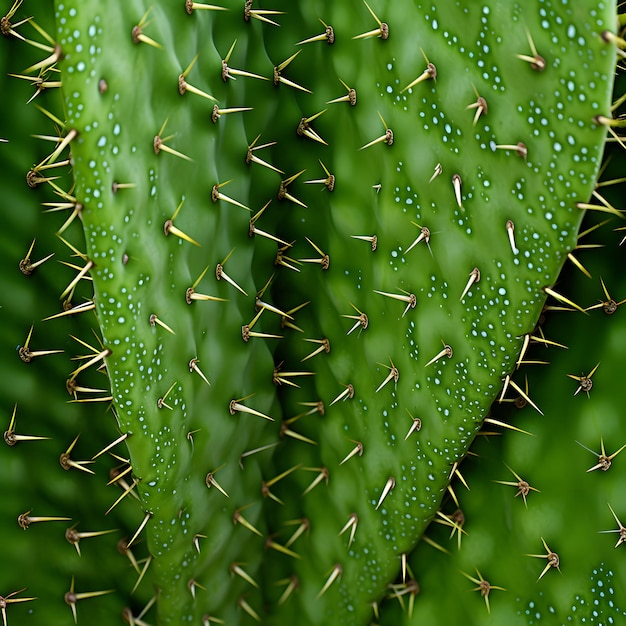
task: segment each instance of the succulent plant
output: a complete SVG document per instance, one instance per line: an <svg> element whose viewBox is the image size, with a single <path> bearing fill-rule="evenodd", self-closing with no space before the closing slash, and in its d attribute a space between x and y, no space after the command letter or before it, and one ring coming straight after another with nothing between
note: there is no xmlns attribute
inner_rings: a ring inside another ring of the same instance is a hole
<svg viewBox="0 0 626 626"><path fill-rule="evenodd" d="M18 114L27 81L44 114L22 120L53 143L50 150L37 149L27 180L53 215L24 217L5 257L16 258L16 245L29 250L34 219L59 236L39 235L27 258L53 250L65 256L74 276L48 259L27 279L41 289L50 281L61 299L22 297L31 316L10 319L22 336L16 368L34 368L38 390L57 384L72 397L52 426L39 421L25 382L3 389L3 411L16 413L6 436L16 435L24 412L50 441L23 441L2 454L18 465L9 502L22 501L24 529L38 516L62 518L70 528L98 528L97 544L110 550L103 559L77 555L67 562L64 597L49 571L62 556L50 557L38 576L4 583L39 597L37 603L7 592L5 613L79 621L179 624L286 622L354 624L386 619L378 604L389 594L408 606L409 622L417 604L442 610L437 592L417 594L424 532L458 491L452 482L478 431L503 421L488 414L492 402L512 389L538 408L515 373L547 299L574 307L555 282L567 255L576 247L579 227L598 176L611 106L617 32L614 4L548 2L460 7L455 3L294 3L267 7L136 1L123 5L67 1L12 6L2 24L6 48L21 53L3 107ZM30 469L40 466L35 447L62 455L61 466L79 477L43 503L29 486L29 502L17 497ZM4 178L18 202L26 202L16 170L28 158L21 123L0 130L11 142L1 147L12 167ZM60 521L32 528L58 550ZM81 353L69 367L58 354L37 355L41 344ZM18 511L8 511L14 537ZM109 558L117 542L125 557ZM106 489L105 457L113 473ZM460 539L460 522L446 519ZM68 368L60 379L46 369ZM541 535L527 550L541 551ZM480 587L482 575L465 572Z"/></svg>
<svg viewBox="0 0 626 626"><path fill-rule="evenodd" d="M620 413L619 388L624 357L619 351L624 330L623 304L624 280L619 263L623 253L623 218L594 210L587 213L573 259L560 276L559 285L570 300L585 309L585 314L565 306L549 306L524 357L525 364L515 376L545 415L540 415L523 399L509 392L505 403L493 407L492 416L521 430L499 439L479 437L472 449L477 456L463 463L463 474L472 491L457 490L464 517L461 530L440 524L428 530L430 538L449 551L444 555L425 544L419 546L409 563L420 575L421 594L415 604L413 623L473 623L549 624L620 623L626 611L623 591L626 572L622 555L624 513L621 490L626 439ZM596 192L613 208L623 201L623 155L614 150ZM444 579L447 595L466 597L474 589L488 592L462 602L444 603L436 591ZM442 513L451 518L458 506L450 501L442 507ZM469 581L461 572L478 580L483 576L492 589ZM393 623L399 607L387 614L385 623ZM529 555L547 556L550 552L556 557L540 559ZM484 602L489 600L490 619Z"/></svg>

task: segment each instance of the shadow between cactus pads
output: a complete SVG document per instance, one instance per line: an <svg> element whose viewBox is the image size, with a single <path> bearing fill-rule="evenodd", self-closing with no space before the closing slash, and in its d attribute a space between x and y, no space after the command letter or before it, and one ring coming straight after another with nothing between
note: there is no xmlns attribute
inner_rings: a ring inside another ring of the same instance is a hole
<svg viewBox="0 0 626 626"><path fill-rule="evenodd" d="M85 231L84 265L90 272L118 427L125 434L152 562L147 576L157 588L160 624L239 622L364 624L432 517L506 375L514 370L523 335L533 328L566 255L575 245L582 209L594 188L606 132L595 116L609 116L615 45L602 40L601 31L614 29L614 5L583 2L574 7L555 2L456 4L329 2L207 8L193 3L145 3L138 0L122 5L69 1L56 3L57 39L63 56L52 61L61 72L66 117L62 133L70 142L76 197Z"/></svg>

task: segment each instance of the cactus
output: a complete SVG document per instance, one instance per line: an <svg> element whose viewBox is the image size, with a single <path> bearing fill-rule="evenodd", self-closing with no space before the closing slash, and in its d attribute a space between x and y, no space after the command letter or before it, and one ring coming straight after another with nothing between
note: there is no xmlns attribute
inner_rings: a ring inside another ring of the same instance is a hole
<svg viewBox="0 0 626 626"><path fill-rule="evenodd" d="M97 337L81 336L83 356L66 379L67 388L79 405L107 407L109 392L85 391L106 367L116 430L108 439L77 425L87 455L104 450L122 460L126 490L109 497L94 493L93 505L104 510L123 493L126 556L143 555L136 572L140 599L124 610L125 621L140 623L154 584L160 624L264 622L367 623L399 571L403 579L394 593L415 599L416 583L404 577L405 562L434 516L503 382L515 370L524 335L532 330L548 295L560 299L555 277L572 247L597 175L610 107L615 43L600 33L614 31L614 7L525 6L427 7L397 2L376 6L360 2L265 8L208 5L134 2L123 7L68 1L56 3L47 60L24 71L48 87L60 69L62 104L55 93L40 98L59 135L49 158L42 157L31 178L46 178L71 149L72 182L48 181L64 214L55 225L69 245L78 278L60 292L81 319L96 314ZM66 599L76 619L88 615L77 576ZM36 337L63 333L68 317L35 324ZM115 609L115 602L97 594L92 603ZM120 588L123 574L98 589ZM93 297L84 291L86 274L93 280ZM83 490L100 479L81 475ZM4 30L24 32L30 25L9 26ZM89 467L75 460L73 471Z"/></svg>
<svg viewBox="0 0 626 626"><path fill-rule="evenodd" d="M526 403L494 407L493 416L533 435L517 432L499 441L479 440L473 449L478 456L463 467L471 492L460 489L459 498L464 515L463 533L457 550L458 533L449 541L450 527L429 528L431 538L450 550L445 556L422 544L409 563L425 575L420 580L422 594L416 604L412 624L439 620L446 623L472 622L476 614L484 616L479 623L543 624L619 623L626 613L622 590L626 574L622 557L624 510L619 494L623 471L624 432L616 392L620 382L624 358L619 349L624 328L623 303L625 286L620 264L623 230L621 212L615 215L590 211L586 217L574 257L584 272L572 262L561 275L560 284L569 298L585 309L586 315L569 307L545 312L545 322L533 333L551 343L533 342L524 359L531 363L516 374L523 387L525 377L532 397L544 412L542 417ZM612 207L623 201L623 156L614 151L598 191ZM496 590L488 595L491 621L480 594L463 602L444 604L436 589L446 579L446 595L467 595L476 586L459 573L476 576L476 568L492 586L506 587L506 594ZM528 554L547 554L542 541L558 556L558 571L545 559L531 558ZM450 501L442 510L449 516L457 506ZM392 624L398 607L385 617ZM528 483L524 491L519 483L520 477ZM427 559L430 567L420 566Z"/></svg>

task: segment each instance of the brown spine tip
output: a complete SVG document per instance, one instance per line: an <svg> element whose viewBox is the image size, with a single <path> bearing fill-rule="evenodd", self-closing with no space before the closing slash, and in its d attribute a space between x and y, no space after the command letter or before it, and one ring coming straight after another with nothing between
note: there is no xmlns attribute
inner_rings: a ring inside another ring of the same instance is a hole
<svg viewBox="0 0 626 626"><path fill-rule="evenodd" d="M544 58L540 55L536 54L534 57L534 61L530 63L530 68L541 73L544 70L546 66L546 62Z"/></svg>
<svg viewBox="0 0 626 626"><path fill-rule="evenodd" d="M162 142L161 137L157 135L154 138L153 143L153 147L155 154L159 154L161 148Z"/></svg>
<svg viewBox="0 0 626 626"><path fill-rule="evenodd" d="M380 35L381 39L386 40L389 38L389 27L387 23L383 22L380 25Z"/></svg>
<svg viewBox="0 0 626 626"><path fill-rule="evenodd" d="M23 362L27 363L31 362L32 358L32 354L28 347L23 346L18 349L18 354L20 358Z"/></svg>
<svg viewBox="0 0 626 626"><path fill-rule="evenodd" d="M76 388L78 385L75 378L70 378L66 380L66 389L69 395L73 396L76 391Z"/></svg>
<svg viewBox="0 0 626 626"><path fill-rule="evenodd" d="M19 264L19 268L22 273L27 276L31 275L33 271L32 262L31 264L30 259L24 259L20 260Z"/></svg>
<svg viewBox="0 0 626 626"><path fill-rule="evenodd" d="M29 187L32 188L36 188L39 182L38 177L38 176L35 170L31 169L32 170L29 170L26 176L26 181Z"/></svg>
<svg viewBox="0 0 626 626"><path fill-rule="evenodd" d="M597 115L592 118L592 120L595 124L601 126L599 125L611 126L612 120L613 122L612 118L602 115Z"/></svg>
<svg viewBox="0 0 626 626"><path fill-rule="evenodd" d="M127 540L126 538L122 538L118 542L117 541L116 548L120 555L126 556L128 554L129 550L127 546Z"/></svg>
<svg viewBox="0 0 626 626"><path fill-rule="evenodd" d="M285 197L286 193L286 187L283 181L281 181L277 195L277 199L282 201Z"/></svg>
<svg viewBox="0 0 626 626"><path fill-rule="evenodd" d="M185 9L186 11L190 16L193 12L193 0L186 0L185 3Z"/></svg>
<svg viewBox="0 0 626 626"><path fill-rule="evenodd" d="M3 16L0 20L0 33L7 37L11 35L12 25L8 16Z"/></svg>
<svg viewBox="0 0 626 626"><path fill-rule="evenodd" d="M66 452L65 452L61 454L59 458L59 462L61 466L64 470L70 470L72 466L70 457L68 453Z"/></svg>
<svg viewBox="0 0 626 626"><path fill-rule="evenodd" d="M69 605L71 606L76 604L78 600L77 595L73 592L71 591L64 594L64 601Z"/></svg>
<svg viewBox="0 0 626 626"><path fill-rule="evenodd" d="M524 397L520 395L515 399L514 404L517 409L523 409L526 405L527 407L527 401Z"/></svg>
<svg viewBox="0 0 626 626"><path fill-rule="evenodd" d="M186 91L187 85L184 74L180 74L178 78L178 88L179 94L183 95Z"/></svg>
<svg viewBox="0 0 626 626"><path fill-rule="evenodd" d="M17 439L14 432L9 430L8 430L4 432L4 440L6 444L12 447L13 446L17 443Z"/></svg>
<svg viewBox="0 0 626 626"><path fill-rule="evenodd" d="M610 31L606 30L603 30L601 34L601 38L602 38L604 42L609 43L611 43L610 42L612 38L612 34Z"/></svg>
<svg viewBox="0 0 626 626"><path fill-rule="evenodd" d="M134 26L131 32L132 38L134 43L137 44L140 42L140 37L142 33L142 30L140 26L136 25L137 26Z"/></svg>
<svg viewBox="0 0 626 626"><path fill-rule="evenodd" d="M29 528L31 522L30 519L29 515L30 511L26 513L24 513L19 515L17 519L18 524L21 528L25 530Z"/></svg>

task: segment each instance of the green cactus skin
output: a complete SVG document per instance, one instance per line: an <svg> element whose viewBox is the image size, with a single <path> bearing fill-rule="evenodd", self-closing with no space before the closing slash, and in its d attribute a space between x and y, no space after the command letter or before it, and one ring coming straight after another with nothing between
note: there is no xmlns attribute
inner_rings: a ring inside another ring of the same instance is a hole
<svg viewBox="0 0 626 626"><path fill-rule="evenodd" d="M384 53L383 41L361 42L374 47L372 60L366 63L383 94L391 84L391 112L380 111L395 133L394 158L387 167L375 161L369 182L382 184L372 218L349 210L350 201L360 207L368 202L350 188L351 197L329 196L329 213L336 227L326 232L315 225L318 213L302 224L300 231L330 253L334 280L318 271L319 282L307 286L312 294L328 290L333 306L321 311L302 311L318 329L314 337L331 337L340 333L340 314L350 312L350 303L370 315L370 327L359 337L351 334L350 357L332 350L324 361L331 372L317 371L315 392L306 391L296 399L320 397L332 380L355 384L355 399L342 404L340 414L329 409L321 422L301 431L321 444L306 466L328 468L329 490L312 491L301 504L312 526L307 546L315 556L293 563L300 583L304 613L308 587L308 619L314 621L326 610L326 618L348 623L358 593L368 598L361 606L375 602L387 580L398 570L401 555L434 514L454 462L465 452L466 438L477 429L501 378L513 368L505 356L492 390L482 375L484 359L499 360L496 351L511 341L511 355L520 347L518 337L533 327L515 326L525 318L521 310L511 312L513 331L502 329L502 320L508 318L503 294L499 281L513 275L529 309L533 307L533 294L546 284L535 258L552 255L547 244L534 248L528 265L516 264L503 225L508 217L515 222L518 248L531 247L519 227L536 216L540 222L551 216L549 207L529 216L541 203L544 191L530 182L528 170L539 167L532 159L529 139L537 128L528 128L527 117L538 125L537 111L524 115L518 131L510 112L518 106L537 108L539 100L528 94L529 82L519 81L520 94L507 80L505 94L516 105L494 105L473 129L470 114L461 126L460 111L453 113L440 103L458 102L459 80L453 81L428 47L433 19L438 21L431 50L444 32L454 33L454 18L418 10L406 19L438 70L437 82L419 84L425 90L402 97L398 89L409 83L401 63L410 57L407 53ZM508 162L513 181L490 181L491 188L477 183L489 168L480 140L489 146L482 123L489 126L493 143L500 143L503 130L528 144L528 162L495 152L493 169ZM329 498L338 509L337 533L355 511L360 519L353 546L346 552L346 533L332 542L326 524L318 534L311 521ZM409 228L402 207L407 198L414 200L414 221L432 229L431 256L425 247L402 254L419 233L418 228L402 242L398 234ZM358 281L361 276L375 289L399 294L402 290L416 293L418 305L401 320L404 304L385 299L384 303ZM375 221L380 246L373 255L364 244L359 252L346 247L349 235L367 232L367 220ZM480 136L479 143L462 142L465 170L445 143L445 123L452 128L451 143L457 123L462 137ZM498 17L478 11L465 17L464 28L470 40L480 40L485 23ZM512 60L526 39L523 27L518 41L485 40L492 50L504 46L494 57ZM400 371L397 387L359 398L358 389L376 389L388 374L389 357ZM337 562L342 566L342 577L321 597L327 604L315 601L321 585L302 581L327 580ZM449 176L458 170L464 182L464 211L456 207ZM440 339L454 347L453 359L438 361L432 373L425 365L441 348ZM429 127L423 135L411 126L424 110L440 114L439 126L427 118L422 124ZM476 250L467 251L468 238L479 247L482 236L492 246L490 259L482 262ZM460 304L459 299L474 265L481 270L481 280ZM498 90L481 81L475 88L490 102L497 103ZM422 418L422 431L403 442L411 424L407 412ZM364 455L337 467L354 445L351 440L363 443ZM541 157L547 173L558 159L550 143ZM548 87L540 87L542 111L558 110L558 101L548 102ZM376 508L390 476L395 479L395 487L377 512ZM302 492L311 478L295 472L296 486L285 490ZM302 444L280 469L302 462ZM444 174L428 184L435 162L444 162ZM408 147L400 130L404 118L412 129ZM285 510L284 520L304 517L299 507ZM524 16L530 32L542 32L541 25ZM324 129L325 113L316 128L325 139L333 131ZM365 144L375 133L366 134L351 144L356 147ZM377 459L366 470L359 466L369 454ZM336 160L337 195L340 191L341 165ZM547 175L549 188L560 179L557 172ZM452 67L463 67L464 52L452 61ZM354 369L353 362L372 364L368 371ZM386 19L397 24L392 7L386 7ZM498 219L502 204L515 213ZM342 431L345 438L343 451L334 443ZM292 289L297 290L301 278L290 274ZM529 78L548 79L549 74L536 75L527 67ZM518 182L523 190L517 202L513 192ZM361 179L369 172L364 162L360 163ZM386 273L376 255L387 258ZM467 104L475 96L467 84ZM404 149L412 150L410 156L395 156ZM371 312L382 308L380 322ZM564 222L576 217L563 211ZM571 177L567 165L562 182ZM374 193L364 184L360 193ZM515 24L515 13L504 21ZM478 335L469 345L465 337ZM432 138L443 125L442 136ZM291 414L299 412L294 402ZM369 128L366 121L356 127Z"/></svg>
<svg viewBox="0 0 626 626"><path fill-rule="evenodd" d="M525 361L543 361L545 365L525 365L516 375L519 383L527 377L530 395L546 414L540 417L529 405L520 410L508 404L494 408L493 416L530 432L533 436L516 433L498 440L478 440L472 449L478 456L462 466L471 491L457 490L465 519L461 548L457 550L457 535L449 542L450 529L441 526L428 529L428 534L451 552L443 556L422 544L409 561L420 583L421 593L415 604L411 624L427 623L435 619L448 623L513 624L559 624L620 623L626 614L626 600L623 592L626 573L617 518L623 525L625 513L621 497L624 472L623 446L626 442L618 392L624 367L623 342L625 323L623 306L626 286L621 268L623 233L622 210L613 215L589 210L574 255L590 275L569 263L558 282L566 296L587 311L546 311L545 320L535 334L565 347L543 346L541 341L530 344ZM597 190L611 206L619 208L624 196L623 174L625 162L622 148L608 150L608 164ZM490 616L478 592L464 602L444 603L435 591L445 579L445 595L465 596L474 587L459 572L474 574L476 567L490 583L507 589L490 593ZM541 538L558 554L560 573L551 568L537 581L548 561L525 556L544 553ZM540 492L529 492L526 507L514 484L504 485L494 481L517 482L507 465ZM401 608L393 600L381 623L394 624ZM588 395L571 376L587 376L594 370ZM442 510L449 514L457 507L450 501ZM602 445L606 458L601 465Z"/></svg>
<svg viewBox="0 0 626 626"><path fill-rule="evenodd" d="M432 8L396 2L371 9L363 3L303 5L272 16L281 26L243 19L238 8L224 13L134 1L122 7L72 1L55 5L66 119L62 134L72 136L72 169L86 238L84 260L90 268L119 431L125 432L152 561L148 575L159 592L159 623L244 622L285 623L297 616L308 623L365 623L439 506L457 462L463 458L505 376L514 370L523 335L532 329L567 253L572 249L583 212L575 206L589 197L597 174L605 131L592 118L608 114L615 49L598 35L613 24L614 6L572 8L553 4ZM282 71L285 78L313 92L242 76L224 85L221 62L237 39L228 65L268 77L277 65L302 50ZM294 245L284 252L298 272L276 262L276 242L250 234L250 218L272 199L254 226ZM256 317L254 295L294 318L265 310L252 330L283 337L242 341L242 327ZM212 101L177 89L180 77L219 101L220 118L211 122ZM316 34L320 18L334 27L337 41L294 44ZM258 145L277 142L256 153L283 173L243 160L259 133ZM351 38L379 27L373 12L389 25L389 37ZM330 101L347 93L341 81L357 89L357 105ZM546 60L540 72L526 58L534 45ZM327 146L295 131L306 120ZM186 300L191 286L222 301ZM212 277L219 262L240 289ZM326 178L325 168L335 176L335 189L303 182ZM427 66L418 49L437 67L408 89ZM280 182L291 179L286 199L276 199ZM409 249L425 225L431 237ZM331 405L351 383L355 394ZM369 318L364 330L355 319L362 310ZM408 435L414 416L423 428ZM377 235L376 251L363 237ZM251 111L227 112L230 107L254 107ZM271 419L237 409L248 406ZM481 281L467 283L476 267Z"/></svg>

